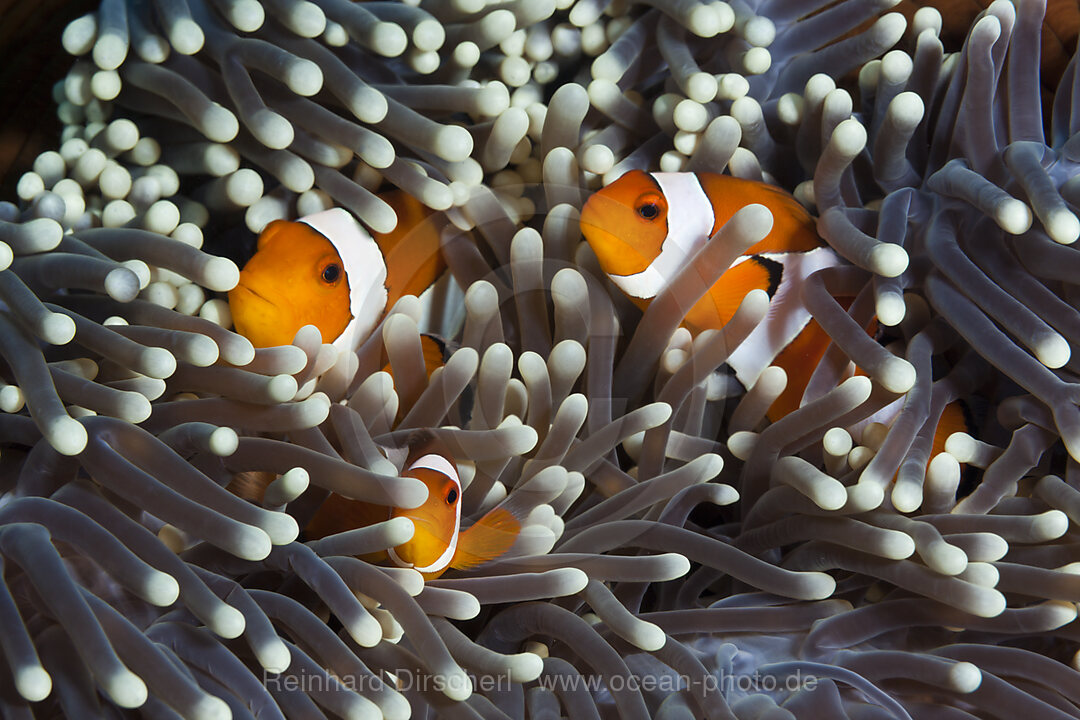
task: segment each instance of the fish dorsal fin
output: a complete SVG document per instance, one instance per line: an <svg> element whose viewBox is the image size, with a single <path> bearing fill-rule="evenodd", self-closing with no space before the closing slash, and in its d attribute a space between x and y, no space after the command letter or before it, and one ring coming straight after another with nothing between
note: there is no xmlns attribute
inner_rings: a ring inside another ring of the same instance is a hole
<svg viewBox="0 0 1080 720"><path fill-rule="evenodd" d="M817 234L813 219L803 206L792 196L781 188L766 183L712 173L699 173L698 177L702 186L712 202L714 213L713 234L740 209L748 204L757 203L766 206L773 215L773 228L767 237L747 250L747 254L803 252L812 250L823 245Z"/></svg>
<svg viewBox="0 0 1080 720"><path fill-rule="evenodd" d="M419 296L442 275L446 267L440 248L440 236L442 224L438 217L410 195L399 189L379 194L379 198L391 205L398 217L397 226L389 233L373 235L386 262L387 272L386 285L388 294L387 307L391 308L404 295Z"/></svg>
<svg viewBox="0 0 1080 720"><path fill-rule="evenodd" d="M457 551L449 566L458 569L467 569L475 567L505 554L514 544L521 530L521 522L509 511L500 505L487 512L482 518L459 535Z"/></svg>

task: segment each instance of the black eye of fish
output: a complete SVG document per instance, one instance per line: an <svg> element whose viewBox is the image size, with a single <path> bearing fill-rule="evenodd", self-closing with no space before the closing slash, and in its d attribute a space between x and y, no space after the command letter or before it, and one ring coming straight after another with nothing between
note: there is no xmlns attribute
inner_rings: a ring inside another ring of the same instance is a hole
<svg viewBox="0 0 1080 720"><path fill-rule="evenodd" d="M647 220L654 220L660 213L658 205L654 203L646 203L637 208L638 215Z"/></svg>
<svg viewBox="0 0 1080 720"><path fill-rule="evenodd" d="M335 282L340 278L341 270L337 264L329 264L322 270L322 278L326 283L331 284Z"/></svg>
<svg viewBox="0 0 1080 720"><path fill-rule="evenodd" d="M457 500L458 494L456 488L451 488L447 495L446 501L448 504L452 504Z"/></svg>

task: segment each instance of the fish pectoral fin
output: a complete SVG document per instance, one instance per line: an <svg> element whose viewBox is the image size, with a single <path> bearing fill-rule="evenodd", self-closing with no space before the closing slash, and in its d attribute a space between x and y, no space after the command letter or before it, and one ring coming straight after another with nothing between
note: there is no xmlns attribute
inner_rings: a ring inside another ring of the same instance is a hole
<svg viewBox="0 0 1080 720"><path fill-rule="evenodd" d="M449 566L458 569L468 569L501 556L513 546L521 530L521 524L517 518L507 510L501 507L496 507L487 513L478 522L459 534L457 550Z"/></svg>

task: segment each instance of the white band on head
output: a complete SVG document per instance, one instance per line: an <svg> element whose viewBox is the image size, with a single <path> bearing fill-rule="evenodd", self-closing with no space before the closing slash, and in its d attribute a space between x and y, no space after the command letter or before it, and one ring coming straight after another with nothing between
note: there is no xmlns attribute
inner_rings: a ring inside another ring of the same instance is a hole
<svg viewBox="0 0 1080 720"><path fill-rule="evenodd" d="M704 191L696 174L695 173L651 173L651 177L656 181L668 204L667 216L668 232L662 244L660 253L644 271L630 276L610 276L613 282L624 292L633 297L651 299L667 286L710 237L715 218L712 203Z"/></svg>
<svg viewBox="0 0 1080 720"><path fill-rule="evenodd" d="M406 471L421 468L430 469L441 473L447 476L453 480L460 486L460 479L456 467L440 454L430 453L419 458L408 467Z"/></svg>
<svg viewBox="0 0 1080 720"><path fill-rule="evenodd" d="M308 225L327 238L341 258L350 294L350 310L352 318L345 329L332 343L341 350L352 350L373 331L386 308L387 298L386 282L387 268L380 248L371 236L349 212L341 208L331 209L303 217L300 221Z"/></svg>

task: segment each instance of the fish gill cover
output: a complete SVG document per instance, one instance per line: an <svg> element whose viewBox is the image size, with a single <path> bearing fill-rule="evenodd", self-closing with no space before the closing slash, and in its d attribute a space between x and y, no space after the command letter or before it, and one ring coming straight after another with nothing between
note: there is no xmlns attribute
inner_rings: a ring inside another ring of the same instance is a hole
<svg viewBox="0 0 1080 720"><path fill-rule="evenodd" d="M975 19L960 48L942 45L940 13L925 7L906 20L881 1L424 0L418 3L281 0L107 0L63 30L63 46L76 60L54 92L64 129L56 150L41 154L0 208L0 484L0 716L7 717L740 718L1061 718L1080 715L1077 550L1080 545L1080 384L1071 344L1079 341L1080 72L1074 56L1047 101L1038 63L1044 4L995 0ZM809 276L800 297L833 343L809 379L802 407L770 425L764 415L786 379L768 370L746 393L719 368L768 312L764 293L749 293L727 326L691 337L680 316L773 221L760 205L743 209L643 313L607 280L577 224L586 197L631 169L717 172L778 183L812 209L820 235L847 262ZM443 217L440 245L451 274L425 303L405 296L352 352L305 328L290 346L259 349L232 331L226 294L266 224L343 206L377 234L395 227L395 211L374 192L392 185ZM407 542L413 527L399 518L305 542L301 530L328 493L406 509L424 503L424 484L399 475L393 452L417 428L428 428L457 458L464 526L501 504L525 518L511 549L498 559L425 582L419 572L358 559ZM225 489L251 471L273 479L256 505ZM421 331L445 336L446 364L427 377ZM961 400L967 427L933 448L940 417ZM880 342L864 331L877 318Z"/></svg>

